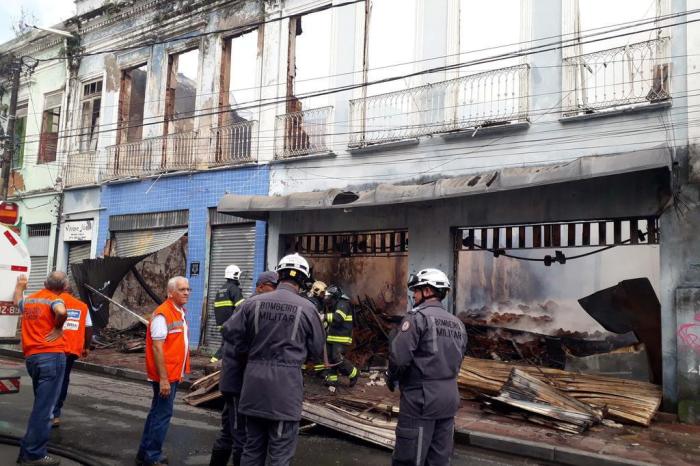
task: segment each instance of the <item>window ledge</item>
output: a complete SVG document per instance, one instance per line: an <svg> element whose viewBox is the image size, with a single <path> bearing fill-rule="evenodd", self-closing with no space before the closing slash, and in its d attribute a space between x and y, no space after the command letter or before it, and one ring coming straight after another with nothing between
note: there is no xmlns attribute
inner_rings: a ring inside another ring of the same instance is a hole
<svg viewBox="0 0 700 466"><path fill-rule="evenodd" d="M566 123L610 117L634 113L663 110L672 106L672 100L669 99L664 101L646 104L638 104L624 108L612 110L603 110L587 114L581 114L562 117L558 120L562 123Z"/></svg>
<svg viewBox="0 0 700 466"><path fill-rule="evenodd" d="M270 165L288 163L297 161L319 159L332 158L337 155L332 151L324 151L326 152L313 153L308 155L292 156L284 158L271 160L268 162Z"/></svg>
<svg viewBox="0 0 700 466"><path fill-rule="evenodd" d="M361 145L349 145L347 151L352 155L364 155L382 151L391 150L418 145L420 141L419 138L412 138L406 139L388 142L380 142Z"/></svg>
<svg viewBox="0 0 700 466"><path fill-rule="evenodd" d="M523 131L529 129L530 125L530 121L524 121L522 122L518 122L492 126L468 128L440 134L441 137L446 140L476 137L483 136L488 136L505 132L510 132Z"/></svg>

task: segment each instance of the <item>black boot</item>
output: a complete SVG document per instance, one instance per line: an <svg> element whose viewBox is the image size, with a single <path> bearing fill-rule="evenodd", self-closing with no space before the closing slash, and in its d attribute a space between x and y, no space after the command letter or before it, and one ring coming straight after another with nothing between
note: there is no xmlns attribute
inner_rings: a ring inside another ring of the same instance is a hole
<svg viewBox="0 0 700 466"><path fill-rule="evenodd" d="M221 450L213 449L209 465L212 466L227 466L229 459L231 456L232 450Z"/></svg>
<svg viewBox="0 0 700 466"><path fill-rule="evenodd" d="M242 453L234 453L233 456L233 466L239 466L241 465L241 461Z"/></svg>

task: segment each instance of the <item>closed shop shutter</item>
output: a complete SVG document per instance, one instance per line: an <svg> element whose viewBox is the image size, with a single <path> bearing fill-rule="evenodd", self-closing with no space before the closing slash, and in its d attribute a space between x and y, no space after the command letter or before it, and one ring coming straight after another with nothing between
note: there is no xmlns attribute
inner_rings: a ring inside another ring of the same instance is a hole
<svg viewBox="0 0 700 466"><path fill-rule="evenodd" d="M31 256L31 266L26 295L38 291L44 287L44 283L48 274L48 256Z"/></svg>
<svg viewBox="0 0 700 466"><path fill-rule="evenodd" d="M255 223L242 224L212 227L212 235L209 268L208 283L207 318L205 326L205 345L211 350L215 351L221 344L221 333L217 330L214 316L213 305L216 292L225 282L224 273L226 266L233 264L238 265L243 273L241 280L242 291L245 297L249 297L253 291L253 274L255 251Z"/></svg>
<svg viewBox="0 0 700 466"><path fill-rule="evenodd" d="M72 287L75 286L72 276L72 269L71 264L80 264L84 260L90 258L91 246L91 242L75 242L73 243L69 243L68 254L68 264L66 272ZM74 293L78 291L74 288Z"/></svg>

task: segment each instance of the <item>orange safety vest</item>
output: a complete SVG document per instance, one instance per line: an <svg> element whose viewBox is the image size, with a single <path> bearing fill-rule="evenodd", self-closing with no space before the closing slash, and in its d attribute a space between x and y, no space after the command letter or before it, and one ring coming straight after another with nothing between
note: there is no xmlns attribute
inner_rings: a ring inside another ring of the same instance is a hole
<svg viewBox="0 0 700 466"><path fill-rule="evenodd" d="M22 300L21 304L22 310L22 323L21 327L22 339L22 346L25 358L40 353L63 353L65 349L64 337L61 337L51 342L47 342L45 338L53 329L55 325L55 315L53 310L53 306L58 303L64 304L58 295L46 289L43 289L30 295Z"/></svg>
<svg viewBox="0 0 700 466"><path fill-rule="evenodd" d="M64 301L67 312L67 318L63 326L65 343L65 352L74 355L78 357L82 356L85 340L85 326L88 310L87 305L78 299L67 293L63 293L59 296Z"/></svg>
<svg viewBox="0 0 700 466"><path fill-rule="evenodd" d="M167 336L163 343L165 364L167 369L168 379L171 383L181 381L184 373L190 373L190 364L189 349L186 345L185 334L185 322L183 314L177 309L171 299L168 299L153 312L152 319L158 315L164 315L166 322L168 331ZM158 382L160 378L155 362L153 350L153 341L151 337L151 324L149 323L146 335L146 363L147 375L149 380Z"/></svg>

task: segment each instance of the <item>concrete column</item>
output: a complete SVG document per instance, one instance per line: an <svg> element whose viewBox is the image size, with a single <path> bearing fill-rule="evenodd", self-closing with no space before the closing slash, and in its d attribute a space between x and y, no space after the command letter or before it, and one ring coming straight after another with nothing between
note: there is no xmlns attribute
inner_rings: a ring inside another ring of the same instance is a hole
<svg viewBox="0 0 700 466"><path fill-rule="evenodd" d="M266 23L262 31L264 35L263 44L261 83L261 93L260 98L263 102L268 101L277 101L284 98L286 91L286 64L288 52L287 45L289 20ZM275 124L276 115L284 113L285 109L284 103L273 105L266 105L261 107L259 123L258 160L262 162L273 160L274 154ZM271 19L278 18L282 13L277 10L267 13L265 19Z"/></svg>

